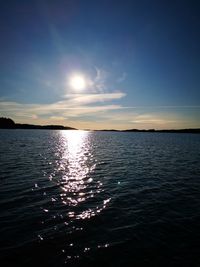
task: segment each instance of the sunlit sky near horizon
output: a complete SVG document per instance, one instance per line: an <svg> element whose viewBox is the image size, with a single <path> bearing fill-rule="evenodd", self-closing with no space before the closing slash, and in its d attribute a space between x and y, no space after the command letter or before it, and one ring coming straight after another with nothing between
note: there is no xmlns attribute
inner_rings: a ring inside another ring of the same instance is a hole
<svg viewBox="0 0 200 267"><path fill-rule="evenodd" d="M145 129L196 128L200 126L200 1L183 1L172 0L154 1L142 0L138 1L130 0L106 1L88 0L61 0L53 1L43 0L15 1L9 0L0 2L0 116L9 117L20 123L45 124L59 124L84 129L128 129L132 128Z"/></svg>

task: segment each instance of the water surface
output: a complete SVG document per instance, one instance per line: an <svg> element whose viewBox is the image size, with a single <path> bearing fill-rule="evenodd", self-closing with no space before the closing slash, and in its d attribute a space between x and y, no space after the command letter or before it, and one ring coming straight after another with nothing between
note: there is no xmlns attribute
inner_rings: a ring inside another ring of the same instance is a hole
<svg viewBox="0 0 200 267"><path fill-rule="evenodd" d="M29 130L0 130L0 209L1 263L5 266L68 266L149 266L200 266L199 249L200 231L199 225L200 217L200 135L191 134L153 133L88 132L84 131Z"/></svg>

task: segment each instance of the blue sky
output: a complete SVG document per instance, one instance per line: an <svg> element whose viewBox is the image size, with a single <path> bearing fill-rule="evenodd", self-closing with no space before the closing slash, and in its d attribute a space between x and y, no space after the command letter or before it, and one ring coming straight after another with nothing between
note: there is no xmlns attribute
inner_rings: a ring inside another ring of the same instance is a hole
<svg viewBox="0 0 200 267"><path fill-rule="evenodd" d="M0 2L0 32L1 36L0 51L0 115L13 118L17 122L39 124L59 124L71 126L83 129L87 128L94 129L114 128L118 129L133 128L154 128L158 129L175 128L200 127L200 49L200 22L199 18L200 4L196 1L108 1L71 0L45 1L9 1ZM72 75L83 76L87 86L82 90L78 91L71 87L68 82Z"/></svg>

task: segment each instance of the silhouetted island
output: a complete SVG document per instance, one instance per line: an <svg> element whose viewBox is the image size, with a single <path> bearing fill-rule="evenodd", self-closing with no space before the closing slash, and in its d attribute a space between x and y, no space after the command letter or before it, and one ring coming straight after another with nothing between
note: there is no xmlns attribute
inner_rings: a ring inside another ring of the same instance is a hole
<svg viewBox="0 0 200 267"><path fill-rule="evenodd" d="M0 117L0 129L41 129L60 130L76 130L78 129L74 128L68 126L56 125L39 125L25 124L15 123L12 119L8 118ZM165 133L200 133L200 128L190 128L188 129L168 129L164 130L146 129L131 129L121 130L111 129L93 130L96 131L101 131L124 132L146 132ZM87 129L88 131L90 130L88 129Z"/></svg>
<svg viewBox="0 0 200 267"><path fill-rule="evenodd" d="M56 125L39 125L25 124L15 123L12 119L8 118L0 117L0 129L42 129L65 130L76 130L78 129L74 128L68 126Z"/></svg>

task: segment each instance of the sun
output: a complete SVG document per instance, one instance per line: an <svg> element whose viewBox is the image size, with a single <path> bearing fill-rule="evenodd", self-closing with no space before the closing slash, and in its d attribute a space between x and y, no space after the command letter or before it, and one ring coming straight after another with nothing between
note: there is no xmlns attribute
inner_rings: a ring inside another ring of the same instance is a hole
<svg viewBox="0 0 200 267"><path fill-rule="evenodd" d="M74 75L70 77L69 82L70 87L71 87L76 90L82 90L86 88L86 81L83 75Z"/></svg>

